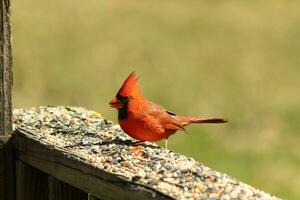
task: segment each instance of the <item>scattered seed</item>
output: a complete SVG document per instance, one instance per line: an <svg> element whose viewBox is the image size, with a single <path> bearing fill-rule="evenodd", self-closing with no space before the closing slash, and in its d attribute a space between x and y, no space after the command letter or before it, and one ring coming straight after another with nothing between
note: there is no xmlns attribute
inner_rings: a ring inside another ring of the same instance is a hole
<svg viewBox="0 0 300 200"><path fill-rule="evenodd" d="M40 107L14 110L12 118L14 123L14 129L25 128L30 131L41 141L51 144L53 148L62 149L73 155L80 160L88 164L100 169L140 184L149 186L176 199L221 199L225 200L232 199L271 199L277 199L277 198L234 179L225 174L220 173L213 170L192 159L168 150L160 148L155 144L149 142L141 143L137 146L133 145L136 141L123 132L119 126L101 117L101 114L94 111L89 111L83 108L67 106L67 107L60 106L56 107L42 106Z"/></svg>

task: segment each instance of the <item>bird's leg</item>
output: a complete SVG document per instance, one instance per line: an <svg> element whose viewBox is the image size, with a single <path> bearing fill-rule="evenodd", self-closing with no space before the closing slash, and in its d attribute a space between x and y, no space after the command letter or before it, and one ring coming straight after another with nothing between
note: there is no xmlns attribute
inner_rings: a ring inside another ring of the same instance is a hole
<svg viewBox="0 0 300 200"><path fill-rule="evenodd" d="M168 139L165 139L165 148L168 149Z"/></svg>

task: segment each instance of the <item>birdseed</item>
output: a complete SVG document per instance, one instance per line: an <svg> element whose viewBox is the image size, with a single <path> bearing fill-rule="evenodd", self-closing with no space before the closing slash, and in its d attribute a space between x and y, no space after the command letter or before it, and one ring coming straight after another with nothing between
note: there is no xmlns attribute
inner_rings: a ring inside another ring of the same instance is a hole
<svg viewBox="0 0 300 200"><path fill-rule="evenodd" d="M65 150L88 164L105 171L122 177L127 180L151 187L176 199L247 199L251 200L262 199L266 200L277 199L277 197L256 189L233 178L223 173L215 171L192 159L166 149L160 147L153 143L147 142L141 142L137 145L135 140L131 138L122 131L119 126L105 119L98 113L94 111L90 111L80 107L62 106L53 107L49 106L43 106L39 107L26 109L15 109L12 116L14 129L25 129L31 131L39 140L49 144L56 148Z"/></svg>

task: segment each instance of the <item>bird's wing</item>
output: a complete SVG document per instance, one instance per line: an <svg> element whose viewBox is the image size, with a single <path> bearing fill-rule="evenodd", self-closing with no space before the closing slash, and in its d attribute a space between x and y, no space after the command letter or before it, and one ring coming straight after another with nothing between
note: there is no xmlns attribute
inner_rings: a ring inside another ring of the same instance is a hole
<svg viewBox="0 0 300 200"><path fill-rule="evenodd" d="M151 104L147 110L145 112L147 113L148 119L151 118L149 119L155 120L155 124L161 128L165 131L166 129L169 130L176 130L185 131L185 130L180 121L179 121L173 116L176 116L177 115L173 113L168 111L161 106L158 105L151 102Z"/></svg>
<svg viewBox="0 0 300 200"><path fill-rule="evenodd" d="M164 132L164 128L161 123L160 116L160 111L156 109L151 108L147 108L149 109L144 110L138 118L140 120L141 120L145 127L149 129L154 133L158 133L163 134Z"/></svg>
<svg viewBox="0 0 300 200"><path fill-rule="evenodd" d="M185 128L181 125L178 123L168 123L165 125L165 129L170 130L176 130L185 131Z"/></svg>

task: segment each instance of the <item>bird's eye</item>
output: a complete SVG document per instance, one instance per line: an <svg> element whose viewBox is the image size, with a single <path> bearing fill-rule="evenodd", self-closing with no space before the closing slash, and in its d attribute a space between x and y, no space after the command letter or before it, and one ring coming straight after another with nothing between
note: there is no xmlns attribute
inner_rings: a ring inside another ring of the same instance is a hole
<svg viewBox="0 0 300 200"><path fill-rule="evenodd" d="M130 96L120 96L120 94L117 98L124 104L128 104L128 102L131 101L129 100L133 98Z"/></svg>
<svg viewBox="0 0 300 200"><path fill-rule="evenodd" d="M130 100L131 99L133 98L130 96L126 96L128 97L124 97L123 100L124 102L123 103L127 104Z"/></svg>

